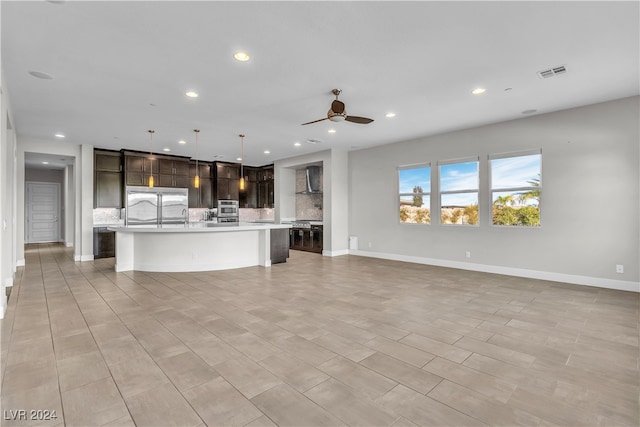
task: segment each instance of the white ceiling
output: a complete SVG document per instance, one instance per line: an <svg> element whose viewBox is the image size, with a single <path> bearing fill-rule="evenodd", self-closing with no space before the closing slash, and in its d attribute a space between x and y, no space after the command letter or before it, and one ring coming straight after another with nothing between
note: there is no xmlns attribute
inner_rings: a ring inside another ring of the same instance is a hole
<svg viewBox="0 0 640 427"><path fill-rule="evenodd" d="M523 117L522 111L536 109L538 114L639 94L639 2L371 2L55 1L1 1L2 32L2 65L18 137L54 140L53 134L63 132L67 143L88 143L100 148L149 150L148 129L155 129L153 151L170 148L172 154L195 156L194 128L199 128L199 158L211 161L217 155L232 162L240 155L239 133L245 133L245 161L258 166L279 159L331 148L356 149ZM304 126L300 123L325 117L333 97L329 91L340 87L349 114L374 118L372 125L325 122ZM568 73L542 80L536 72L564 64ZM251 54L250 62L237 63L231 55L241 49ZM53 80L34 79L28 71L48 72ZM483 95L471 95L471 90L480 86L487 89ZM183 94L192 89L201 95L193 100ZM389 110L397 114L396 118L384 118ZM321 144L305 144L308 139L321 140ZM188 145L178 145L178 139L187 139Z"/></svg>

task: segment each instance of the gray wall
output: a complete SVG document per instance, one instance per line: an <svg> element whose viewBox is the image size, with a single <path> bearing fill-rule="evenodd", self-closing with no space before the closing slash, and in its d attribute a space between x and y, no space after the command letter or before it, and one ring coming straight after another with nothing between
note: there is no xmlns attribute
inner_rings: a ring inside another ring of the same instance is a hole
<svg viewBox="0 0 640 427"><path fill-rule="evenodd" d="M349 234L359 237L359 250L354 252L364 255L556 280L623 289L638 290L640 253L639 228L639 96L619 100L403 142L349 153L350 203ZM435 167L437 161L471 157L480 156L480 223L479 227L406 224L400 224L398 219L397 166L429 162ZM486 158L491 154L542 149L542 169L541 228L493 227L490 218L491 206ZM616 264L624 264L625 274L615 273ZM465 258L465 251L471 251L471 259Z"/></svg>

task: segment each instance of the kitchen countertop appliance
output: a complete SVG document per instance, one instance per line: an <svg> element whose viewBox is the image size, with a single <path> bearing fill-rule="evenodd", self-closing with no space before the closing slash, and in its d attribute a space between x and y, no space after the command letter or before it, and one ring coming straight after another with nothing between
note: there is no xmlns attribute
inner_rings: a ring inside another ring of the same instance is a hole
<svg viewBox="0 0 640 427"><path fill-rule="evenodd" d="M235 200L218 200L217 215L218 219L218 223L239 223L239 201Z"/></svg>
<svg viewBox="0 0 640 427"><path fill-rule="evenodd" d="M189 216L188 205L188 188L138 187L131 186L126 188L125 226L138 225L155 225L160 226L164 224L187 224Z"/></svg>

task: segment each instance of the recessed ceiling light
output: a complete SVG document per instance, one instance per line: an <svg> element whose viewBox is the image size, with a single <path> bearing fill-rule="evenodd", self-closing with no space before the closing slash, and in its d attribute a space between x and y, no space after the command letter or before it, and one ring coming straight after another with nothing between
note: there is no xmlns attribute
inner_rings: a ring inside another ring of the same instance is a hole
<svg viewBox="0 0 640 427"><path fill-rule="evenodd" d="M238 51L240 52L236 52L233 56L237 61L244 62L248 61L250 58L250 57L247 52L242 51Z"/></svg>
<svg viewBox="0 0 640 427"><path fill-rule="evenodd" d="M170 148L163 148L163 151L166 152L170 152L171 151Z"/></svg>
<svg viewBox="0 0 640 427"><path fill-rule="evenodd" d="M264 153L265 154L269 154L272 153L268 150L265 150Z"/></svg>
<svg viewBox="0 0 640 427"><path fill-rule="evenodd" d="M301 143L300 142L296 142L295 141L294 146L299 147L301 146Z"/></svg>
<svg viewBox="0 0 640 427"><path fill-rule="evenodd" d="M49 74L44 72L38 71L30 71L27 73L36 78L48 80L52 80L54 78Z"/></svg>
<svg viewBox="0 0 640 427"><path fill-rule="evenodd" d="M396 114L392 112L389 112L385 114L385 117L390 118L395 117L396 115Z"/></svg>
<svg viewBox="0 0 640 427"><path fill-rule="evenodd" d="M42 161L42 164L46 165L50 163L46 161Z"/></svg>
<svg viewBox="0 0 640 427"><path fill-rule="evenodd" d="M336 133L336 130L334 129L329 129L328 132L329 133L334 134L332 133Z"/></svg>
<svg viewBox="0 0 640 427"><path fill-rule="evenodd" d="M178 143L182 145L186 144L187 142L184 140L179 140Z"/></svg>
<svg viewBox="0 0 640 427"><path fill-rule="evenodd" d="M482 94L487 90L483 88L481 88L480 87L473 90L472 89L472 94L477 95Z"/></svg>
<svg viewBox="0 0 640 427"><path fill-rule="evenodd" d="M241 157L237 157L236 161L237 160L238 161L242 161L242 158Z"/></svg>
<svg viewBox="0 0 640 427"><path fill-rule="evenodd" d="M193 98L197 98L199 96L197 92L193 91L189 91L184 94L188 97Z"/></svg>
<svg viewBox="0 0 640 427"><path fill-rule="evenodd" d="M65 135L61 133L56 133L54 136L57 138L65 138Z"/></svg>

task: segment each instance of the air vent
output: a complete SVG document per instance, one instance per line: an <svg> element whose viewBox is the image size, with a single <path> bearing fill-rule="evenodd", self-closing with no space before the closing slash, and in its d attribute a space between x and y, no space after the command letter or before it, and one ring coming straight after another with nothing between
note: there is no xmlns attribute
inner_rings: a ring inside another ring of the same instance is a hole
<svg viewBox="0 0 640 427"><path fill-rule="evenodd" d="M537 73L538 75L541 79L545 79L556 76L556 75L563 74L567 72L566 68L564 65L560 66L540 71Z"/></svg>
<svg viewBox="0 0 640 427"><path fill-rule="evenodd" d="M308 139L305 141L309 144L318 144L323 142L321 140L313 139Z"/></svg>

